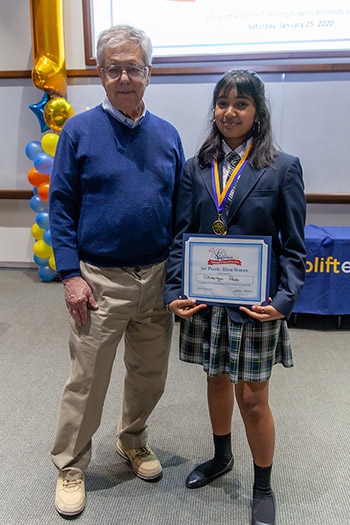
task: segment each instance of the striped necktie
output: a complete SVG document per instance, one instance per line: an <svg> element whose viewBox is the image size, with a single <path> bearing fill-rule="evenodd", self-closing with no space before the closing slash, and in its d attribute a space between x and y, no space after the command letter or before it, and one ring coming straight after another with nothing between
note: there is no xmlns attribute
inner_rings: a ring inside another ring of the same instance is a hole
<svg viewBox="0 0 350 525"><path fill-rule="evenodd" d="M231 175L241 159L240 155L234 151L232 151L226 155L226 161L230 164L229 173L227 180L228 180ZM225 207L224 205L226 215L227 215L230 205L236 189L237 184L239 180L240 176L239 176L234 186L231 190L226 202Z"/></svg>
<svg viewBox="0 0 350 525"><path fill-rule="evenodd" d="M241 159L240 155L234 151L232 151L226 155L226 161L230 164L229 175L230 176Z"/></svg>

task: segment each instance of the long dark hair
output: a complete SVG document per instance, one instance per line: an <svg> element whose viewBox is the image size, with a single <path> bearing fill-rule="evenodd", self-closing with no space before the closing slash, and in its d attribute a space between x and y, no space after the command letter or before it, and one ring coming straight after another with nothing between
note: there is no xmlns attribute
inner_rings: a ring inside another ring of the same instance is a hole
<svg viewBox="0 0 350 525"><path fill-rule="evenodd" d="M215 87L213 95L211 111L211 128L208 136L202 145L198 154L200 167L204 167L211 163L212 159L215 158L219 161L223 159L225 155L222 148L222 141L223 137L214 120L216 103L219 96L226 96L235 88L239 96L244 95L250 95L253 99L255 104L257 120L252 127L251 134L253 138L253 146L250 152L248 159L251 166L258 169L270 165L272 160L277 154L273 144L270 113L265 95L265 87L260 77L253 71L235 69L226 73L218 82Z"/></svg>

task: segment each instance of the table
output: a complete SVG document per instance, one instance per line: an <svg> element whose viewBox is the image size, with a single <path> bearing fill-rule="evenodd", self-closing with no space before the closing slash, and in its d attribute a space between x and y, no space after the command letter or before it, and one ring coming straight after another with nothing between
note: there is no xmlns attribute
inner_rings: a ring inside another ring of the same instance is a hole
<svg viewBox="0 0 350 525"><path fill-rule="evenodd" d="M326 315L350 315L350 227L320 227L308 224L305 228L305 241L307 256L305 284L292 313L306 313Z"/></svg>

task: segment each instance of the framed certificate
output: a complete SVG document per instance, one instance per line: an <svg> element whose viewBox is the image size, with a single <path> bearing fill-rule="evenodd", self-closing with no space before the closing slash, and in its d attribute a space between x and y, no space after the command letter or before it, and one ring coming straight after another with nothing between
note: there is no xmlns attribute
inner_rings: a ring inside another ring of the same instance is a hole
<svg viewBox="0 0 350 525"><path fill-rule="evenodd" d="M183 257L182 290L183 296L208 304L233 305L245 305L260 304L268 300L271 250L271 237L263 236L225 236L194 234L183 234Z"/></svg>

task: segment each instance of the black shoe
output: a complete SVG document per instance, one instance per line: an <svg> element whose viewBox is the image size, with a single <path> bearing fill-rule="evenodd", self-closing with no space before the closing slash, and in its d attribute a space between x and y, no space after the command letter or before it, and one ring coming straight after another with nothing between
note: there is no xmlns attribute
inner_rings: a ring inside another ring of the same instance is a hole
<svg viewBox="0 0 350 525"><path fill-rule="evenodd" d="M190 489L203 487L218 477L222 475L231 470L233 466L234 460L233 455L228 463L220 470L212 474L208 474L201 472L200 468L210 463L211 462L207 462L196 467L189 475L186 480L186 487Z"/></svg>
<svg viewBox="0 0 350 525"><path fill-rule="evenodd" d="M261 494L255 495L253 499L252 518L251 525L275 525L275 497L273 492L271 490L271 494Z"/></svg>

